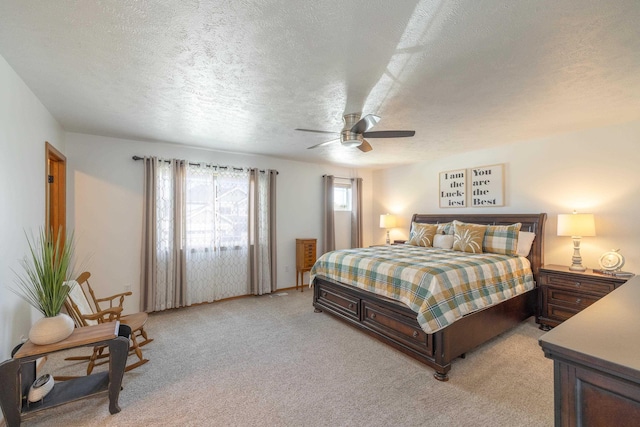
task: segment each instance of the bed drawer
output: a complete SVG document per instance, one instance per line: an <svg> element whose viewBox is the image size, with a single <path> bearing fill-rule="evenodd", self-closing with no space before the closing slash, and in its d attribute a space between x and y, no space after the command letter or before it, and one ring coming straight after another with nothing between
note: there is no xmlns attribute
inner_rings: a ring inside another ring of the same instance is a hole
<svg viewBox="0 0 640 427"><path fill-rule="evenodd" d="M432 335L425 333L419 326L416 319L405 316L365 300L362 301L363 318L362 322L372 329L379 332L401 344L417 350L424 354L433 355Z"/></svg>
<svg viewBox="0 0 640 427"><path fill-rule="evenodd" d="M337 311L346 316L358 321L360 320L360 300L356 297L340 292L322 285L316 284L316 286L319 286L317 299L320 304L327 306Z"/></svg>

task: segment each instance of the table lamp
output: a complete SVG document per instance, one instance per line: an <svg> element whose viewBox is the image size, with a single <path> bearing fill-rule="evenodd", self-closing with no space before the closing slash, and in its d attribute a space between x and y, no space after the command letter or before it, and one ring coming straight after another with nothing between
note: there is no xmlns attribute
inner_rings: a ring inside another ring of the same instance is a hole
<svg viewBox="0 0 640 427"><path fill-rule="evenodd" d="M558 214L557 235L560 236L571 236L573 239L573 251L572 264L568 269L575 271L585 271L586 269L582 264L582 259L580 253L580 241L581 237L590 236L595 236L595 229L594 214L579 214L575 211L571 214Z"/></svg>
<svg viewBox="0 0 640 427"><path fill-rule="evenodd" d="M389 229L392 228L396 227L396 217L393 215L387 213L387 214L380 215L380 228L382 228L386 229L386 244L390 244L390 238Z"/></svg>

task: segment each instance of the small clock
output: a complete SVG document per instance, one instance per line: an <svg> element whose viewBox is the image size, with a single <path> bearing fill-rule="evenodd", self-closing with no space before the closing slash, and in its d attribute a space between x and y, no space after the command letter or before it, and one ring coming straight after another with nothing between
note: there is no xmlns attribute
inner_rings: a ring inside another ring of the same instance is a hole
<svg viewBox="0 0 640 427"><path fill-rule="evenodd" d="M619 253L619 249L613 250L606 252L600 257L599 262L600 265L603 270L611 271L620 270L624 264L625 260L623 256Z"/></svg>

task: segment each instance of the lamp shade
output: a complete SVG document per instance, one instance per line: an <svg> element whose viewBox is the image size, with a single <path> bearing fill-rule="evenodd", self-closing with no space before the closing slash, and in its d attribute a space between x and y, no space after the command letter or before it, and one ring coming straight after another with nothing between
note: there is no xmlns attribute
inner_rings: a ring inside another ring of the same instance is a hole
<svg viewBox="0 0 640 427"><path fill-rule="evenodd" d="M580 237L591 236L595 236L595 223L593 214L585 214L574 213L570 214L558 214L557 235L560 236L576 236Z"/></svg>
<svg viewBox="0 0 640 427"><path fill-rule="evenodd" d="M387 229L396 227L396 218L394 215L388 214L382 214L384 215L380 215L380 228L384 228Z"/></svg>

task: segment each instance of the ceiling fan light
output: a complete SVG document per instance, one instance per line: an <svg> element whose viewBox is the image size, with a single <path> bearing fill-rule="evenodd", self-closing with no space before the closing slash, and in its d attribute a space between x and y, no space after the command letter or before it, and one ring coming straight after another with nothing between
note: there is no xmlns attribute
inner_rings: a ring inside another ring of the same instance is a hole
<svg viewBox="0 0 640 427"><path fill-rule="evenodd" d="M341 132L341 144L345 147L351 148L352 147L357 147L361 145L363 139L362 134L358 134L350 131L349 129L346 129Z"/></svg>
<svg viewBox="0 0 640 427"><path fill-rule="evenodd" d="M357 139L348 139L342 141L342 145L346 147L356 147L362 144L362 141Z"/></svg>

